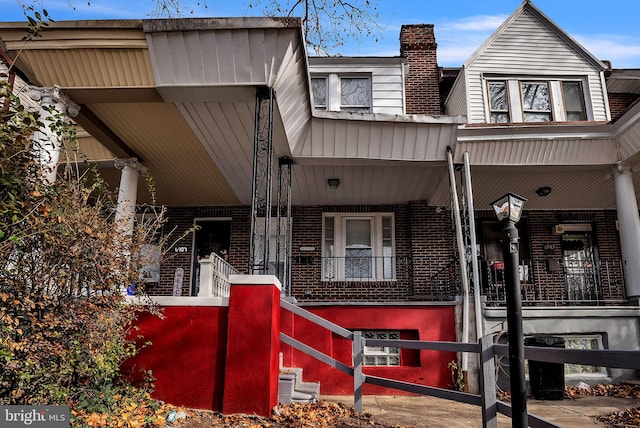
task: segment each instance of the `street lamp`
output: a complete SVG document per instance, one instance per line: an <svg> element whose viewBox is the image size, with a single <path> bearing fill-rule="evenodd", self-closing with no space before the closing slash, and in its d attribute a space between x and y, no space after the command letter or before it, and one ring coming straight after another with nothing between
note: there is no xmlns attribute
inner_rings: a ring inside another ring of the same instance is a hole
<svg viewBox="0 0 640 428"><path fill-rule="evenodd" d="M512 410L512 427L526 428L528 424L524 362L524 347L519 270L519 240L518 231L515 224L520 220L524 203L526 199L512 193L508 193L491 204L498 219L502 224L505 237L502 243L507 312L509 363L509 370Z"/></svg>

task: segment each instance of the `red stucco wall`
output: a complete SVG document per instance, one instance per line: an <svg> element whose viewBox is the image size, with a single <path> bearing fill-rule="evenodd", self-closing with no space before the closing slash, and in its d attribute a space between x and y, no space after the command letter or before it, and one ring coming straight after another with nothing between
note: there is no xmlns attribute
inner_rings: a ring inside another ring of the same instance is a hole
<svg viewBox="0 0 640 428"><path fill-rule="evenodd" d="M142 350L140 354L123 365L123 372L135 379L141 379L140 370L152 370L156 386L153 396L173 404L222 411L228 320L228 307L198 307L164 307L163 318L143 313L138 322L140 329L136 334L144 335L143 341L151 341L152 345ZM454 306L345 306L306 306L306 309L350 330L380 329L417 332L419 341L455 341ZM397 367L365 367L364 373L425 385L448 388L452 382L447 364L456 358L454 352L420 351L418 357L407 358L403 355L403 362L413 365ZM337 359L347 365L351 365L352 343L283 309L280 314L281 331ZM304 380L321 382L321 394L350 395L353 391L353 378L286 345L281 344L285 366L304 368ZM401 395L405 392L364 384L364 394ZM245 321L250 325L252 317L248 314Z"/></svg>
<svg viewBox="0 0 640 428"><path fill-rule="evenodd" d="M446 306L330 306L304 307L309 311L350 330L376 329L381 330L417 330L419 340L428 341L456 341L455 326L454 305ZM364 367L364 373L424 385L448 388L451 383L451 375L447 364L456 358L455 353L423 350L420 354L418 366L384 367ZM352 363L352 353L351 342L284 310L281 315L281 331L348 365ZM283 344L281 348L286 366L300 367L304 369L304 381L320 381L322 394L348 395L353 393L353 378L290 347ZM373 395L401 395L405 393L372 385L364 385L363 393Z"/></svg>
<svg viewBox="0 0 640 428"><path fill-rule="evenodd" d="M121 370L135 380L141 378L140 369L152 370L155 381L154 397L173 404L203 409L221 410L224 378L224 366L227 337L227 307L211 307L184 306L163 308L164 319L148 314L142 314L137 323L140 328L134 335L142 334L144 341L150 340L152 345L141 350L138 356L126 362Z"/></svg>

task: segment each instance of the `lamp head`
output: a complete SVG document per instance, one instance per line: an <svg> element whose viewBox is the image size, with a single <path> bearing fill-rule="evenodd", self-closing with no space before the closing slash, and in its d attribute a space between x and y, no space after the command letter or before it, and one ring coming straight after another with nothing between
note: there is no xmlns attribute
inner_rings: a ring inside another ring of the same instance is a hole
<svg viewBox="0 0 640 428"><path fill-rule="evenodd" d="M520 220L525 200L527 199L512 193L509 193L490 203L499 221L507 220L516 223Z"/></svg>

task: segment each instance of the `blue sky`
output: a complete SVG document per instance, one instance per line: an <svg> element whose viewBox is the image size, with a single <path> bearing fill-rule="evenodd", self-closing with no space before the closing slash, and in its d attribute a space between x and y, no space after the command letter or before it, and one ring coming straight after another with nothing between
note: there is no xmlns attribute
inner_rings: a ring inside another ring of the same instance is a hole
<svg viewBox="0 0 640 428"><path fill-rule="evenodd" d="M345 55L399 56L399 32L401 24L431 23L435 25L439 64L443 66L460 66L504 20L521 4L521 0L380 0L378 5L383 29L378 43L371 39L364 39L361 43L349 42L339 53ZM640 0L533 0L534 4L553 21L599 58L611 60L615 68L640 68ZM71 0L75 10L70 7L68 0L37 0L46 8L55 20L66 20L130 18L144 18L153 10L153 0L91 0L91 6L87 6L87 0ZM248 9L246 0L206 0L208 9L196 9L195 16L249 16L258 12ZM24 20L24 16L16 0L0 0L0 21Z"/></svg>

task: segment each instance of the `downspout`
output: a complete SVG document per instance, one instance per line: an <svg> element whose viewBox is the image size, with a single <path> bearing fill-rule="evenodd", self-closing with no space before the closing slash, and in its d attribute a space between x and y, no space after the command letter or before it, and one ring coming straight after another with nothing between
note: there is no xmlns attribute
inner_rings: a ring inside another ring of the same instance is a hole
<svg viewBox="0 0 640 428"><path fill-rule="evenodd" d="M469 155L466 150L463 155L467 193L470 236L470 241L472 252L471 256L474 293L475 318L477 339L478 340L484 336L482 323L481 308L479 272L477 249L474 206L469 159Z"/></svg>
<svg viewBox="0 0 640 428"><path fill-rule="evenodd" d="M448 145L447 150L448 165L449 169L450 185L454 216L458 253L460 264L461 280L463 292L463 307L462 338L461 342L465 343L469 343L469 290L466 265L466 261L459 206L452 154L452 149ZM463 371L467 372L468 364L468 354L463 351L461 365Z"/></svg>

